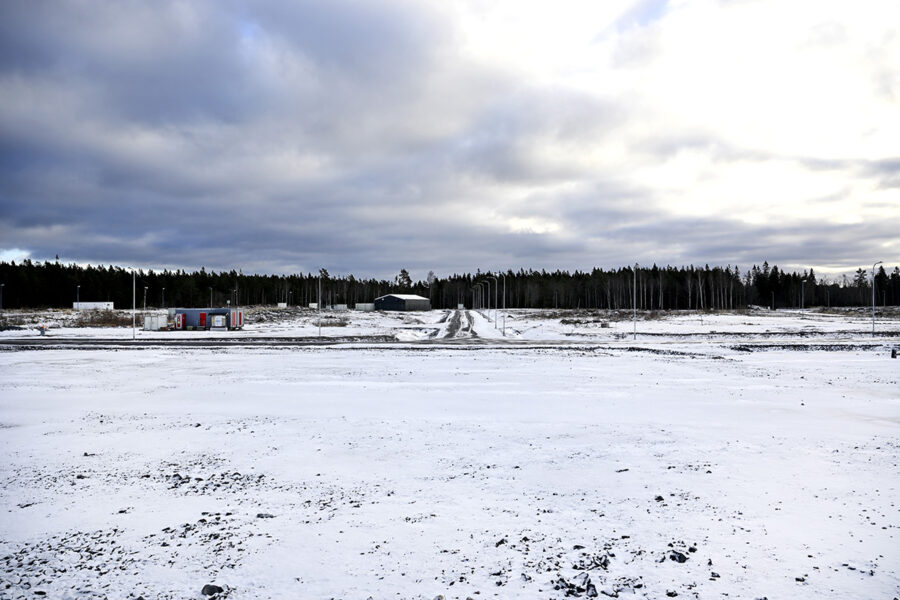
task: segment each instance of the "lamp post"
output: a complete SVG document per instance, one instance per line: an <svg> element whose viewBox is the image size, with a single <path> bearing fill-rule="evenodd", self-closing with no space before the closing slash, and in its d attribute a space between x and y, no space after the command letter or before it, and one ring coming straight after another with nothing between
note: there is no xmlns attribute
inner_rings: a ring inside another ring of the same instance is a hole
<svg viewBox="0 0 900 600"><path fill-rule="evenodd" d="M146 298L147 294L148 286L144 286L143 305L143 310L142 312L146 313Z"/></svg>
<svg viewBox="0 0 900 600"><path fill-rule="evenodd" d="M633 294L633 340L636 341L636 282L636 278L638 267L638 263L635 263L634 267Z"/></svg>
<svg viewBox="0 0 900 600"><path fill-rule="evenodd" d="M80 285L76 285L76 307L80 309Z"/></svg>
<svg viewBox="0 0 900 600"><path fill-rule="evenodd" d="M503 279L503 310L504 310L502 331L502 335L505 336L506 302L506 274L504 273L500 275Z"/></svg>
<svg viewBox="0 0 900 600"><path fill-rule="evenodd" d="M801 315L805 314L804 313L805 303L805 284L807 280L806 278L802 278L801 281Z"/></svg>
<svg viewBox="0 0 900 600"><path fill-rule="evenodd" d="M484 302L484 282L479 282L472 285L475 294L473 304L473 310L477 311L483 308Z"/></svg>
<svg viewBox="0 0 900 600"><path fill-rule="evenodd" d="M491 276L488 278L494 280L495 285L494 286L495 294L494 317L494 326L497 330L497 312L498 302L499 282L497 277Z"/></svg>
<svg viewBox="0 0 900 600"><path fill-rule="evenodd" d="M0 283L0 310L2 310L3 306L2 301L3 289L5 285L5 284Z"/></svg>
<svg viewBox="0 0 900 600"><path fill-rule="evenodd" d="M872 336L875 337L875 268L878 264L882 264L882 261L879 261L873 264L872 275Z"/></svg>
<svg viewBox="0 0 900 600"><path fill-rule="evenodd" d="M132 299L132 324L133 336L132 335L133 342L136 338L136 272L135 268L130 266L125 267L131 269L132 273L132 286L133 290Z"/></svg>
<svg viewBox="0 0 900 600"><path fill-rule="evenodd" d="M213 304L212 297L212 288L210 285L209 289L210 295L209 307L212 308Z"/></svg>
<svg viewBox="0 0 900 600"><path fill-rule="evenodd" d="M321 294L322 296L321 289L321 271L320 269L318 280L318 297L317 301L318 321L318 336L321 337Z"/></svg>
<svg viewBox="0 0 900 600"><path fill-rule="evenodd" d="M162 308L164 308L166 307L165 302L165 287L163 287L162 290Z"/></svg>

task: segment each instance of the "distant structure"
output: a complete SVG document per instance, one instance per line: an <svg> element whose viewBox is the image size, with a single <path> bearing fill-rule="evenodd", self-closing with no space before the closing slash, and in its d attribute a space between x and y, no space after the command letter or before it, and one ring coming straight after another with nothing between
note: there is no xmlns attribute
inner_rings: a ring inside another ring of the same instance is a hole
<svg viewBox="0 0 900 600"><path fill-rule="evenodd" d="M243 325L243 308L175 308L169 310L169 317L174 324L174 330L228 330L241 329Z"/></svg>
<svg viewBox="0 0 900 600"><path fill-rule="evenodd" d="M114 310L114 302L73 302L73 310Z"/></svg>
<svg viewBox="0 0 900 600"><path fill-rule="evenodd" d="M421 296L406 294L389 294L375 299L374 306L375 310L410 311L420 311L431 310L430 300Z"/></svg>

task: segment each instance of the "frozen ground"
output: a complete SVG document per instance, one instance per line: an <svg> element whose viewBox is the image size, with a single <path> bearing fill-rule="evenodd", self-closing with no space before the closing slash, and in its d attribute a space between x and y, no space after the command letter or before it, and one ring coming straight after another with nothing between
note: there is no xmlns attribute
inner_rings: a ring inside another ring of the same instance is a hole
<svg viewBox="0 0 900 600"><path fill-rule="evenodd" d="M320 339L336 341L413 341L482 340L530 342L594 342L631 341L633 330L631 311L602 311L596 310L564 311L527 309L466 311L440 310L406 313L344 311L324 311L320 314L310 309L271 309L250 307L245 309L247 325L241 331L227 332L166 331L150 332L141 330L141 312L137 313L135 339L145 341L223 339L236 341L261 338ZM861 338L871 341L872 317L869 308L823 310L749 310L715 313L680 311L638 313L637 333L639 341L648 342L722 340L850 340ZM35 338L41 325L45 327L46 337L58 340L93 339L130 340L133 336L130 310L115 311L114 317L127 326L111 327L83 327L78 322L89 321L91 316L70 310L6 311L0 318L0 339ZM900 307L879 308L876 313L876 338L884 340L898 339L900 335Z"/></svg>
<svg viewBox="0 0 900 600"><path fill-rule="evenodd" d="M899 343L900 322L887 314L873 340L864 314L790 314L674 315L640 321L637 343L630 341L631 324L602 314L513 312L507 322L509 342L480 313L349 316L334 337L353 337L352 344L220 348L66 346L66 339L130 339L130 330L53 328L48 335L59 345L37 350L12 345L13 331L0 344L0 535L0 598L200 598L204 584L217 584L227 598L562 598L568 596L638 598L892 598L900 596L900 359L890 359L889 348ZM310 314L270 319L280 338L315 336ZM270 336L261 323L233 336Z"/></svg>

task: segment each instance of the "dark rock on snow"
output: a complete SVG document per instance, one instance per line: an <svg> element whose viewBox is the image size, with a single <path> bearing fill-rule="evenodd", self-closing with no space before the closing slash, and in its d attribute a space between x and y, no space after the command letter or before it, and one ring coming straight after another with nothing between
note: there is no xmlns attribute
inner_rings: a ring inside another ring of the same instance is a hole
<svg viewBox="0 0 900 600"><path fill-rule="evenodd" d="M200 593L205 596L210 596L221 593L225 590L221 587L213 584L205 584Z"/></svg>

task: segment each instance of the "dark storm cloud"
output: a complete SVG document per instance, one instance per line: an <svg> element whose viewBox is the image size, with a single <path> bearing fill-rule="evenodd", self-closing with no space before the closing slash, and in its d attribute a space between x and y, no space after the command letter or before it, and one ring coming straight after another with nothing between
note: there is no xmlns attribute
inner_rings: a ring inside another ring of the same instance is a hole
<svg viewBox="0 0 900 600"><path fill-rule="evenodd" d="M640 161L661 162L683 150L704 153L719 163L774 160L763 151L740 148L702 130L677 123L663 130L641 129L643 115L631 97L603 96L543 82L460 56L457 31L441 11L418 2L136 2L56 3L13 0L0 4L0 250L23 247L34 257L147 266L228 269L264 272L316 271L321 265L336 273L391 276L401 267L424 273L510 268L586 268L649 261L680 263L825 260L863 230L824 227L816 222L754 226L723 218L691 220L663 210L656 192L618 167L598 167L584 156L616 145ZM802 169L844 171L896 188L898 161L849 162L792 158ZM894 236L887 222L867 231L846 255L861 258ZM665 17L666 2L643 2L619 23L643 27Z"/></svg>

